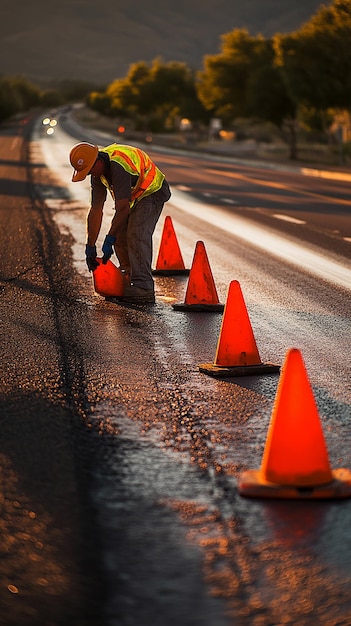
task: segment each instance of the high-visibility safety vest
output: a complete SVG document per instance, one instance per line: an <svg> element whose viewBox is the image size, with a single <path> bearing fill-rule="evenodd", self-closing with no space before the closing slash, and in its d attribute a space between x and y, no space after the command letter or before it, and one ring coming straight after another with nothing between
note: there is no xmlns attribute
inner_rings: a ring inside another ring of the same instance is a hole
<svg viewBox="0 0 351 626"><path fill-rule="evenodd" d="M111 161L115 161L123 167L130 174L138 177L137 183L132 189L130 206L132 207L136 201L159 190L163 183L165 176L157 167L146 153L139 148L115 143L108 146L100 150L100 151L108 154ZM113 197L113 191L105 177L101 175L101 181L109 190Z"/></svg>

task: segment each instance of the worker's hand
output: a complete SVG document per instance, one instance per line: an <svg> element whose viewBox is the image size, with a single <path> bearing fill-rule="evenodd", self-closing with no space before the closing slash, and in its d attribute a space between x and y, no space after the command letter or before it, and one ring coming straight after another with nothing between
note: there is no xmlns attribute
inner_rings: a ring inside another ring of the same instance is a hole
<svg viewBox="0 0 351 626"><path fill-rule="evenodd" d="M89 271L93 271L97 268L99 264L96 260L97 255L96 246L91 246L87 244L85 249L87 268L88 266Z"/></svg>
<svg viewBox="0 0 351 626"><path fill-rule="evenodd" d="M102 263L105 265L112 255L114 251L113 250L113 245L117 238L111 235L107 235L102 246L102 250L103 254Z"/></svg>

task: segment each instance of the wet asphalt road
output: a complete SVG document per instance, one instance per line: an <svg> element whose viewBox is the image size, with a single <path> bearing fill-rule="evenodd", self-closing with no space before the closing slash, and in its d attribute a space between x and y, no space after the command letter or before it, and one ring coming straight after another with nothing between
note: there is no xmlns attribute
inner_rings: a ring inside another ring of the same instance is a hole
<svg viewBox="0 0 351 626"><path fill-rule="evenodd" d="M22 124L8 124L1 129L0 157L1 177L0 205L1 237L1 409L0 468L1 474L0 623L5 626L73 624L99 624L104 586L99 548L100 536L96 529L96 512L88 492L97 447L87 428L85 417L86 399L84 365L80 337L84 313L77 304L69 266L69 259L47 212L33 199L30 169L27 164L27 139L31 126L30 121Z"/></svg>
<svg viewBox="0 0 351 626"><path fill-rule="evenodd" d="M92 306L91 291L72 270L71 239L63 240L48 212L33 195L33 181L43 180L40 166L33 169L27 166L27 138L31 129L30 121L22 125L10 124L2 129L0 220L2 237L1 292L2 334L1 351L1 405L2 423L0 465L2 477L1 510L0 623L5 626L40 625L167 624L225 624L223 603L211 596L203 579L200 548L186 543L186 530L180 522L176 497L182 499L202 498L208 487L195 467L189 470L180 453L175 461L154 445L133 432L136 393L139 414L148 419L142 427L149 428L159 403L160 420L170 411L174 412L172 422L186 416L170 380L161 382L167 390L165 405L159 397L159 375L154 368L148 337L139 329L150 322L148 312L141 310L121 310L117 316L114 305ZM119 366L108 375L109 361L116 358ZM109 341L108 333L114 333L116 322L119 340ZM199 502L199 515L204 516L206 507ZM122 435L117 421L127 425Z"/></svg>
<svg viewBox="0 0 351 626"><path fill-rule="evenodd" d="M93 295L90 283L73 270L71 236L62 236L48 211L34 198L31 182L47 182L44 166L26 167L26 135L31 125L5 126L1 132L0 220L3 255L0 280L3 327L2 355L2 426L0 468L3 475L1 500L0 623L6 625L80 625L209 626L289 624L351 624L351 543L349 536L350 503L298 503L247 501L238 495L235 482L241 470L258 465L278 377L266 376L259 381L217 381L200 375L196 365L211 354L211 337L218 337L220 315L179 316L169 307L168 295L181 301L186 279L157 279L158 302L155 307L116 306ZM318 400L324 411L332 458L350 467L349 405L319 389ZM335 289L336 328L343 337L347 321L343 293ZM264 306L255 312L271 348L276 345L265 320ZM325 332L325 315L309 320L317 336ZM298 328L305 314L290 316Z"/></svg>

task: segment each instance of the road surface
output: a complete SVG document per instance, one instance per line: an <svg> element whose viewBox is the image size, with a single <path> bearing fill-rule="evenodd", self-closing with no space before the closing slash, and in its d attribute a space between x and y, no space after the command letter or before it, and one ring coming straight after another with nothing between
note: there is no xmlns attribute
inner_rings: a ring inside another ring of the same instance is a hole
<svg viewBox="0 0 351 626"><path fill-rule="evenodd" d="M175 312L170 304L183 300L188 277L156 277L157 304L152 307L116 306L93 293L91 277L84 266L84 223L89 195L88 184L70 185L69 147L80 138L103 143L100 135L79 136L79 128L61 125L51 138L40 135L40 120L2 128L0 208L2 250L1 305L5 331L1 358L4 414L0 462L4 478L2 499L1 618L3 624L75 624L185 626L351 624L351 542L349 536L350 500L332 502L249 500L238 495L238 480L243 470L260 466L279 375L216 380L199 372L198 363L213 362L222 316L218 314ZM269 170L249 170L214 160L151 150L172 184L173 196L165 211L172 216L186 264L190 266L196 240L205 242L220 300L225 302L229 281L240 281L262 360L283 363L287 350L294 345L302 351L320 414L332 467L351 467L350 436L350 201L347 184L280 172L268 177ZM162 218L155 234L155 253L162 229Z"/></svg>

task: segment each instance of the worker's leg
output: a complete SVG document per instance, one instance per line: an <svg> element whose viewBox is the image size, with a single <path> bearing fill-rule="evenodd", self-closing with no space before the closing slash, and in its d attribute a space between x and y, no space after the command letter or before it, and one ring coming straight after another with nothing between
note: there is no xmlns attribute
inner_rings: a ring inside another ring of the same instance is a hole
<svg viewBox="0 0 351 626"><path fill-rule="evenodd" d="M152 242L152 238L156 224L161 214L164 203L157 195L153 194L140 200L132 209L129 220L127 237L128 239L128 250L131 269L131 282L137 287L148 290L154 290L154 282L151 269L153 249Z"/></svg>

